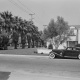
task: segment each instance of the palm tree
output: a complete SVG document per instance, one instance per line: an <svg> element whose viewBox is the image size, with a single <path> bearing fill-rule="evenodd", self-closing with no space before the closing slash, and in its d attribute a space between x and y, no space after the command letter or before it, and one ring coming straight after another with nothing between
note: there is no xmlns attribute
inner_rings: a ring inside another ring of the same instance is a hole
<svg viewBox="0 0 80 80"><path fill-rule="evenodd" d="M11 16L13 16L11 12L5 11L7 12L4 12L0 13L0 15L3 19L4 21L2 26L4 26L2 28L9 32L10 32L12 20L13 17Z"/></svg>

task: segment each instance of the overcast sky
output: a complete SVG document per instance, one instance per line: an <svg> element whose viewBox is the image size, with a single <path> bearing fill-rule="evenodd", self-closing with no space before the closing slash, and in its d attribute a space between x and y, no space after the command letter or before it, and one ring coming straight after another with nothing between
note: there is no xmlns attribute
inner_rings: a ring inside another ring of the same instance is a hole
<svg viewBox="0 0 80 80"><path fill-rule="evenodd" d="M80 0L0 0L0 12L4 11L8 11L7 10L11 12L13 12L11 13L15 16L19 16L23 18L23 19L30 20L31 17L30 17L29 13L35 13L34 17L33 15L34 19L33 20L35 25L39 27L39 30L45 29L44 28L43 24L44 25L48 25L50 21L52 18L56 20L57 16L62 16L66 22L67 20L70 26L71 25L79 25L80 23Z"/></svg>

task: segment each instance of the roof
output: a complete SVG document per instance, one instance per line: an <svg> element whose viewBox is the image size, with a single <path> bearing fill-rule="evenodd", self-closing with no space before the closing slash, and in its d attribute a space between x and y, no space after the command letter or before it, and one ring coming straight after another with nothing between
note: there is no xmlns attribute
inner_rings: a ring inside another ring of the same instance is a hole
<svg viewBox="0 0 80 80"><path fill-rule="evenodd" d="M70 28L72 26L78 29L80 28L80 25L70 25Z"/></svg>

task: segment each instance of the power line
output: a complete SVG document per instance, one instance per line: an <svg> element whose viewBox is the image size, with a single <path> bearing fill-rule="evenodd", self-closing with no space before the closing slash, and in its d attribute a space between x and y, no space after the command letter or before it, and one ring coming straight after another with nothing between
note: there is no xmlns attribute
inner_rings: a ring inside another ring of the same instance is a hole
<svg viewBox="0 0 80 80"><path fill-rule="evenodd" d="M25 9L22 7L18 3L12 0L9 0L10 3L14 4L16 7L18 7L20 10L23 10L25 13L27 13L28 15L31 15L31 21L33 18L32 18L32 14L29 14L29 12ZM20 4L26 7L24 4L23 4L18 0ZM35 20L36 22L39 23ZM29 10L28 8L27 9ZM30 10L30 11L33 12ZM40 24L42 24L40 23ZM39 17L38 18L39 18ZM40 20L40 19L39 19Z"/></svg>
<svg viewBox="0 0 80 80"><path fill-rule="evenodd" d="M27 8L28 10L34 14L35 13L26 6L19 0L17 0L22 6Z"/></svg>
<svg viewBox="0 0 80 80"><path fill-rule="evenodd" d="M27 8L30 12L33 12L28 15L31 15L31 21L35 18L32 17L35 13L27 7ZM16 0L23 6L24 6L24 9L26 7L20 0ZM38 24L42 24L40 23L35 20ZM41 19L36 15L39 20Z"/></svg>
<svg viewBox="0 0 80 80"><path fill-rule="evenodd" d="M16 6L19 6L20 8L21 9L27 13L28 15L29 13L29 12L18 4L18 3L12 0L10 0L16 4Z"/></svg>
<svg viewBox="0 0 80 80"><path fill-rule="evenodd" d="M29 14L29 12L27 11L15 2L11 0L8 1L13 4L21 10L23 10L25 13Z"/></svg>
<svg viewBox="0 0 80 80"><path fill-rule="evenodd" d="M17 0L25 9L25 6L28 10L34 14L36 14L26 6L19 0ZM40 19L38 15L35 15L41 23L40 24L44 22L40 21Z"/></svg>
<svg viewBox="0 0 80 80"><path fill-rule="evenodd" d="M16 3L14 2L15 1L9 0L10 3L14 4L15 6L27 13L25 10ZM31 15L30 13L29 15ZM33 18L31 18L32 20ZM31 16L32 17L32 16Z"/></svg>

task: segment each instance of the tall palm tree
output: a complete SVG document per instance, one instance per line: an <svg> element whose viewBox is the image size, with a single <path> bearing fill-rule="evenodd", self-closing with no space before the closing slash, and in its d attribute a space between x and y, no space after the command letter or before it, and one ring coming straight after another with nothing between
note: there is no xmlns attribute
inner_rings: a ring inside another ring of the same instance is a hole
<svg viewBox="0 0 80 80"><path fill-rule="evenodd" d="M12 17L13 19L12 15L13 16L11 12L6 11L1 13L0 14L0 15L3 19L4 20L3 24L3 28L8 31L10 31L11 27Z"/></svg>

